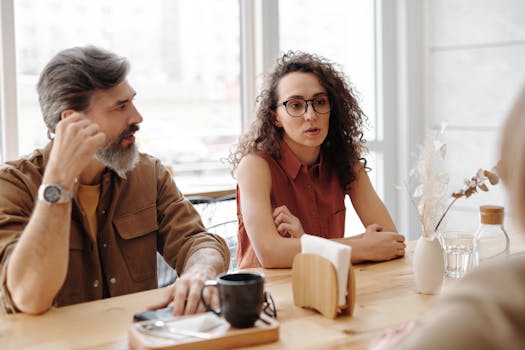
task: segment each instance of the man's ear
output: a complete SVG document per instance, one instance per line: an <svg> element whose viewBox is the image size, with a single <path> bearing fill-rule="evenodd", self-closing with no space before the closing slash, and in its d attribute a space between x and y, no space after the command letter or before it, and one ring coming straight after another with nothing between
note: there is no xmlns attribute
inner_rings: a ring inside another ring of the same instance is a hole
<svg viewBox="0 0 525 350"><path fill-rule="evenodd" d="M70 116L74 113L75 113L75 110L71 109L67 109L63 111L62 111L60 115L61 118L59 119L63 120Z"/></svg>

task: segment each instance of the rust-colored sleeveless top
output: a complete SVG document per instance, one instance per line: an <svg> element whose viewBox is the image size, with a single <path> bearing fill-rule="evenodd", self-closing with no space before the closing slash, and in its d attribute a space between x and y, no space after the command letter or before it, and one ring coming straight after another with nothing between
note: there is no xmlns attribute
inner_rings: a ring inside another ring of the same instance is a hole
<svg viewBox="0 0 525 350"><path fill-rule="evenodd" d="M270 195L272 210L279 206L286 205L292 214L299 218L306 233L326 238L344 238L344 230L346 209L344 204L345 192L343 187L340 183L336 170L327 162L323 162L322 152L319 162L309 167L300 163L296 156L284 141L282 141L280 151L281 158L277 159L261 154L268 163L271 175L271 191ZM240 208L241 199L239 190L237 187L237 213L239 226L238 231L238 245L236 255L239 268L257 267L261 266L250 242L244 224Z"/></svg>

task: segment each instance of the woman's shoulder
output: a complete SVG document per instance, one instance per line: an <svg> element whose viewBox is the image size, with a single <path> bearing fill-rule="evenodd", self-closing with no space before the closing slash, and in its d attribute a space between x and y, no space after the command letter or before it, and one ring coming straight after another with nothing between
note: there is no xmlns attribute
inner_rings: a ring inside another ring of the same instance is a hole
<svg viewBox="0 0 525 350"><path fill-rule="evenodd" d="M257 154L250 153L241 159L235 173L239 186L249 188L260 188L271 187L272 177L269 165L264 158Z"/></svg>
<svg viewBox="0 0 525 350"><path fill-rule="evenodd" d="M248 153L250 154L246 154L241 160L240 159L239 166L247 164L249 165L260 164L266 164L267 162L267 156L261 153Z"/></svg>
<svg viewBox="0 0 525 350"><path fill-rule="evenodd" d="M266 157L259 153L249 153L243 157L240 161L236 171L238 176L247 173L251 174L258 171L269 171L269 166Z"/></svg>

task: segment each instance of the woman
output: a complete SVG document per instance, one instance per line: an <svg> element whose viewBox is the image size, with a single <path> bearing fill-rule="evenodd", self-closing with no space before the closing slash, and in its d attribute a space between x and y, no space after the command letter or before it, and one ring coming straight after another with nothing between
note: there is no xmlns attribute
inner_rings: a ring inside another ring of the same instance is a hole
<svg viewBox="0 0 525 350"><path fill-rule="evenodd" d="M481 268L464 277L430 312L419 326L413 323L394 331L387 332L370 347L375 350L398 349L525 349L525 255L521 254L495 264ZM498 166L498 171L508 190L513 216L521 231L525 230L525 137L525 88L506 121L501 138L502 142L500 152L501 161Z"/></svg>
<svg viewBox="0 0 525 350"><path fill-rule="evenodd" d="M286 268L291 266L293 258L301 250L299 237L305 233L332 239L352 246L352 262L389 260L404 255L404 237L399 234L386 208L374 190L365 171L366 163L362 155L365 150L362 129L365 118L350 87L346 82L344 75L325 59L315 55L298 52L288 52L279 59L275 68L268 78L266 87L258 98L259 103L256 119L229 158L238 181L237 202L239 225L237 259L240 268L263 266L267 268ZM344 239L345 209L344 198L347 193L366 230L365 234Z"/></svg>

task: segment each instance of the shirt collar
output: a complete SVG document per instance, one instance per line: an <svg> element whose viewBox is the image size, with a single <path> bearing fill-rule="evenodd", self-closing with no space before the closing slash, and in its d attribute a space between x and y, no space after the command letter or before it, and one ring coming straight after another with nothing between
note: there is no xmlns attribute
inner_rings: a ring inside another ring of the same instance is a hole
<svg viewBox="0 0 525 350"><path fill-rule="evenodd" d="M295 180L300 170L303 165L298 159L286 142L283 140L281 140L280 147L280 158L278 162L285 171L289 177ZM321 150L319 161L311 167L310 171L317 168L319 176L321 175L321 170L323 166L323 154ZM304 165L305 169L308 166Z"/></svg>

